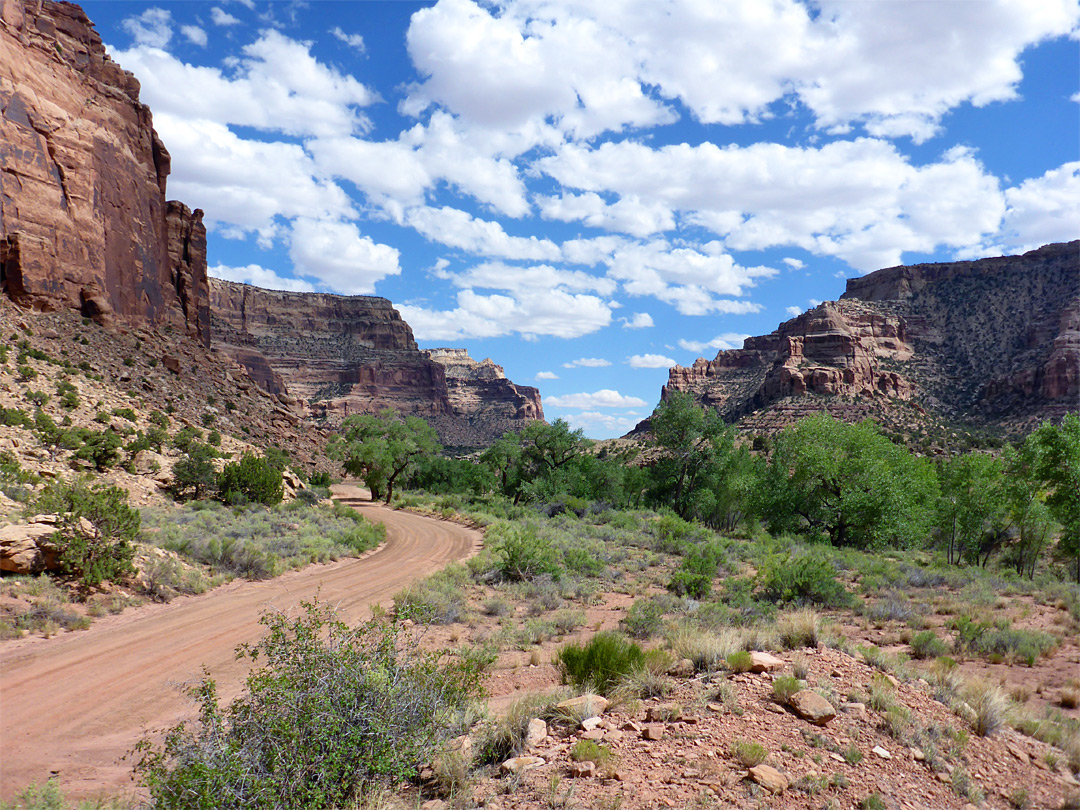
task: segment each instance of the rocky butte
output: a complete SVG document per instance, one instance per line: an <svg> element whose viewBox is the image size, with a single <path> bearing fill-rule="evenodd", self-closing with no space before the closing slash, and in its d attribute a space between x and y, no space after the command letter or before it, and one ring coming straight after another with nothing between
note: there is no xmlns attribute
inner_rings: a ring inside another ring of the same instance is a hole
<svg viewBox="0 0 1080 810"><path fill-rule="evenodd" d="M972 261L892 267L849 280L844 295L789 320L769 335L747 338L742 349L720 351L712 361L700 358L691 367L672 367L661 398L673 391L687 391L730 421L753 427L774 427L812 411L827 410L845 419L880 415L903 401L944 420L984 426L1018 427L1076 410L1080 393L1080 241L1048 245L1024 254Z"/></svg>
<svg viewBox="0 0 1080 810"><path fill-rule="evenodd" d="M516 385L506 378L501 367L488 360L476 362L462 349L419 350L411 329L386 298L274 291L216 279L210 279L211 316L215 345L245 366L261 386L303 409L312 417L335 424L351 414L374 412L387 407L424 418L436 428L444 444L455 448L485 447L508 430L520 429L529 420L544 419L540 397L536 388Z"/></svg>
<svg viewBox="0 0 1080 810"><path fill-rule="evenodd" d="M139 81L108 58L99 36L80 7L68 4L22 0L0 0L0 288L20 306L43 311L73 308L105 324L172 326L209 347L209 318L205 268L205 233L201 213L165 197L171 158L153 128L150 110L139 101Z"/></svg>

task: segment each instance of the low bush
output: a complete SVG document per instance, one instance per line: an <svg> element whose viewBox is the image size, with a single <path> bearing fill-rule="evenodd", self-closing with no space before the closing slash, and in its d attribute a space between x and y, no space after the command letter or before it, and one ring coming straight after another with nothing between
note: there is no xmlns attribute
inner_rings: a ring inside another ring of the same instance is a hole
<svg viewBox="0 0 1080 810"><path fill-rule="evenodd" d="M916 634L911 640L912 656L917 659L932 659L945 655L948 651L948 647L936 634L933 630L926 630Z"/></svg>
<svg viewBox="0 0 1080 810"><path fill-rule="evenodd" d="M508 581L528 581L545 574L555 580L559 579L563 571L558 552L548 538L539 534L535 525L530 523L523 525L504 524L490 534L497 535L492 549L499 559L498 572L502 579Z"/></svg>
<svg viewBox="0 0 1080 810"><path fill-rule="evenodd" d="M970 682L964 692L965 701L970 708L972 713L970 720L976 734L983 737L990 735L1005 725L1009 708L1009 699L1005 692L995 684L976 678Z"/></svg>
<svg viewBox="0 0 1080 810"><path fill-rule="evenodd" d="M728 668L734 673L744 673L749 671L753 665L751 653L742 649L727 656L726 661Z"/></svg>
<svg viewBox="0 0 1080 810"><path fill-rule="evenodd" d="M217 483L217 474L213 461L215 454L212 448L193 440L186 443L185 455L173 465L173 479L171 488L174 496L179 500L193 499L200 500L215 491Z"/></svg>
<svg viewBox="0 0 1080 810"><path fill-rule="evenodd" d="M688 659L693 662L696 670L700 672L712 672L722 667L730 655L744 648L744 639L742 633L733 628L722 628L717 631L708 630L687 622L672 626L668 634L668 641L674 655L681 659Z"/></svg>
<svg viewBox="0 0 1080 810"><path fill-rule="evenodd" d="M763 563L756 580L764 598L777 603L799 605L815 605L835 608L848 606L851 602L851 596L837 579L835 567L829 560L819 554L808 553L799 555L770 555Z"/></svg>
<svg viewBox="0 0 1080 810"><path fill-rule="evenodd" d="M410 618L421 623L440 624L451 624L461 619L465 609L465 596L464 587L468 582L468 570L459 563L453 563L442 570L431 576L407 586L394 597L394 614L399 619Z"/></svg>
<svg viewBox="0 0 1080 810"><path fill-rule="evenodd" d="M994 622L975 622L968 617L962 616L950 622L948 627L955 631L954 648L957 652L973 653L989 658L997 656L1004 660L1021 661L1031 667L1039 657L1054 649L1058 643L1054 637L1042 632L1011 627L1007 619Z"/></svg>
<svg viewBox="0 0 1080 810"><path fill-rule="evenodd" d="M161 744L146 739L137 746L137 775L156 810L269 810L273 808L322 808L356 806L364 791L378 784L414 777L418 765L452 731L444 719L464 710L481 689L477 671L439 652L427 653L407 641L397 625L372 620L354 629L337 620L330 609L317 603L304 605L305 612L293 620L280 613L266 613L261 620L268 633L256 646L239 648L238 654L263 665L248 676L245 692L228 706L220 705L215 683L207 677L190 691L199 704L199 722L172 728Z"/></svg>
<svg viewBox="0 0 1080 810"><path fill-rule="evenodd" d="M564 683L591 688L603 695L611 692L620 680L644 663L645 656L640 646L618 633L610 631L604 631L596 634L590 641L583 645L572 643L564 646L557 652L556 661Z"/></svg>
<svg viewBox="0 0 1080 810"><path fill-rule="evenodd" d="M639 599L634 602L621 622L623 628L627 634L636 639L647 640L660 632L662 628L664 611L663 607L658 601L650 599Z"/></svg>
<svg viewBox="0 0 1080 810"><path fill-rule="evenodd" d="M717 542L694 545L688 549L685 556L673 575L668 585L668 590L678 595L701 599L707 598L711 594L713 580L716 576L720 565L725 557L723 548Z"/></svg>

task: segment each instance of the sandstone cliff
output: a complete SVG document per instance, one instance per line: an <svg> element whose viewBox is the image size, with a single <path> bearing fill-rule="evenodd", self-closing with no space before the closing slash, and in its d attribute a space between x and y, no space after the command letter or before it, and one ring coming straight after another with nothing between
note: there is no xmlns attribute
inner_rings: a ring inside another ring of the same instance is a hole
<svg viewBox="0 0 1080 810"><path fill-rule="evenodd" d="M840 301L827 302L781 325L772 334L747 339L742 349L719 352L714 360L699 359L690 367L672 367L662 397L673 391L687 391L730 421L747 420L756 427L780 424L807 412L825 409L850 418L878 415L900 401L944 419L986 425L1007 425L1057 417L1078 407L1080 381L1080 242L1047 246L1026 254L973 261L888 268L850 281Z"/></svg>
<svg viewBox="0 0 1080 810"><path fill-rule="evenodd" d="M75 309L105 324L172 325L209 346L209 315L206 294L205 232L201 212L164 199L171 158L153 128L150 110L139 101L139 81L110 60L95 29L79 6L38 0L0 0L0 290L21 306L42 311Z"/></svg>
<svg viewBox="0 0 1080 810"><path fill-rule="evenodd" d="M247 369L260 385L290 403L296 400L311 416L336 424L349 415L392 407L404 413L422 416L434 426L446 446L475 447L486 445L506 431L521 427L526 421L544 418L537 389L513 384L491 360L476 362L460 349L419 350L410 328L386 298L272 291L211 278L210 283L211 318L215 344Z"/></svg>

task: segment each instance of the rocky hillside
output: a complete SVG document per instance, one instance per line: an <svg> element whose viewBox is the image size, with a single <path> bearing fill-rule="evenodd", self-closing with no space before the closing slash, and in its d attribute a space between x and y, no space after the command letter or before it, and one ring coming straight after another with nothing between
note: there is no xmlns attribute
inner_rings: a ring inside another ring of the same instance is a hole
<svg viewBox="0 0 1080 810"><path fill-rule="evenodd" d="M350 414L373 412L389 406L425 418L435 427L446 446L475 447L486 445L507 431L544 416L538 390L513 384L491 360L476 362L462 349L419 350L409 326L386 298L272 291L215 279L210 280L213 340L265 388L294 402L313 418L336 424Z"/></svg>
<svg viewBox="0 0 1080 810"><path fill-rule="evenodd" d="M205 235L201 211L192 212L180 202L166 202L166 179L170 172L170 156L154 130L150 110L139 101L139 81L110 60L96 31L78 5L5 0L0 5L0 221L0 289L21 306L43 311L75 309L106 324L175 326L208 347L210 336L205 274Z"/></svg>
<svg viewBox="0 0 1080 810"><path fill-rule="evenodd" d="M840 301L826 302L781 325L769 335L748 338L742 349L720 351L713 360L699 359L690 367L672 367L662 397L673 391L689 391L703 404L720 411L727 420L755 428L777 427L809 412L825 409L843 418L883 417L920 414L942 422L1014 429L1076 409L1080 385L1080 242L1046 246L1026 254L964 262L893 267L850 280Z"/></svg>

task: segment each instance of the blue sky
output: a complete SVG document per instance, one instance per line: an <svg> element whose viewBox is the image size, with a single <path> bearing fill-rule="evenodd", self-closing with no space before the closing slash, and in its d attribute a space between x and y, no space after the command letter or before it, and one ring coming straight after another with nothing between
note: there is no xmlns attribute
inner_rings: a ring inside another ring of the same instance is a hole
<svg viewBox="0 0 1080 810"><path fill-rule="evenodd" d="M622 434L652 409L671 364L690 365L844 291L844 279L894 264L1000 255L1080 237L1080 9L1068 0L973 0L952 2L831 0L577 0L292 2L134 2L84 2L115 60L136 75L173 161L168 195L206 211L211 274L268 287L386 296L401 310L422 347L460 346L502 364L511 380L540 387L548 420L561 416L596 438Z"/></svg>

